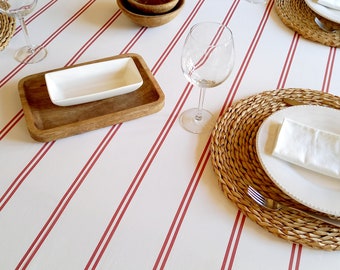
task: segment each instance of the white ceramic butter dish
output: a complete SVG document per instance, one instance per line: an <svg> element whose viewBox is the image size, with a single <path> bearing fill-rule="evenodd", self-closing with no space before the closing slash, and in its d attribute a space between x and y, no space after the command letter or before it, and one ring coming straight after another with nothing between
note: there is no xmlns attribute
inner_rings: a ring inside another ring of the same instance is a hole
<svg viewBox="0 0 340 270"><path fill-rule="evenodd" d="M69 68L45 74L45 78L49 95L51 100L55 105L62 106L70 106L104 99L128 93L136 90L143 84L143 80L132 58L127 57L117 59Z"/></svg>

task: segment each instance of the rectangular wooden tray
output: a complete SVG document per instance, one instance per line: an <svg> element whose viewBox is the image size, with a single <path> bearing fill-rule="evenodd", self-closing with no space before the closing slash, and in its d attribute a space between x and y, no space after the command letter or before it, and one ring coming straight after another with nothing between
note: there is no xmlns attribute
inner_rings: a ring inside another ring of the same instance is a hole
<svg viewBox="0 0 340 270"><path fill-rule="evenodd" d="M164 94L142 57L136 54L123 54L112 57L98 60L77 65L85 65L93 63L126 57L131 57L134 61L143 79L143 83L141 87L133 92L93 102L70 106L57 106L52 103L48 93L44 76L48 72L71 68L71 67L56 69L28 76L20 80L18 88L28 130L32 138L37 141L44 142L50 141L90 131L134 119L155 113L163 108L164 104Z"/></svg>

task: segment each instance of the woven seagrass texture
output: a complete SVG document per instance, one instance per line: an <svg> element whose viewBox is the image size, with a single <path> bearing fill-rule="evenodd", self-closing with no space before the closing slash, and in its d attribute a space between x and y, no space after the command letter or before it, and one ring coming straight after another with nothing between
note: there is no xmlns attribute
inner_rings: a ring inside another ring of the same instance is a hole
<svg viewBox="0 0 340 270"><path fill-rule="evenodd" d="M336 29L340 29L340 25L334 22L328 20L318 15L308 7L304 0L275 0L275 9L282 22L291 29L295 31L305 38L328 46L335 47L340 47L340 37L339 33L329 33L322 30L318 27L314 20L317 16L326 26L331 26Z"/></svg>
<svg viewBox="0 0 340 270"><path fill-rule="evenodd" d="M10 40L14 33L15 27L15 19L4 14L0 14L0 51L4 49L8 44Z"/></svg>
<svg viewBox="0 0 340 270"><path fill-rule="evenodd" d="M274 112L289 106L282 100L286 97L311 104L327 106L340 109L340 97L314 90L306 89L289 88L285 89L266 91L256 95L243 99L229 107L217 121L212 133L211 148L211 155L213 167L223 192L245 215L271 233L290 242L300 244L318 249L329 250L340 250L340 228L324 223L299 212L291 210L270 211L256 204L247 194L247 189L250 184L263 194L291 206L304 210L311 210L289 197L280 190L265 173L257 156L256 149L256 136L259 128L263 121Z"/></svg>

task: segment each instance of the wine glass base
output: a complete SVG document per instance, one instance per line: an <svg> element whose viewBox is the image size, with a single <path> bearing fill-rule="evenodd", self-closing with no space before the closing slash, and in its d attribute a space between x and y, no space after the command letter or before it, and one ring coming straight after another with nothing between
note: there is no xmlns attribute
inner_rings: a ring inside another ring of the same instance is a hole
<svg viewBox="0 0 340 270"><path fill-rule="evenodd" d="M182 127L188 131L197 134L211 131L213 127L213 117L211 113L209 111L205 110L201 110L201 118L197 120L197 114L198 110L199 109L195 108L194 109L190 109L183 112L181 115L179 120Z"/></svg>
<svg viewBox="0 0 340 270"><path fill-rule="evenodd" d="M45 58L47 54L47 50L42 46L38 45L34 45L33 47L25 46L16 51L14 58L19 62L29 64L37 63Z"/></svg>

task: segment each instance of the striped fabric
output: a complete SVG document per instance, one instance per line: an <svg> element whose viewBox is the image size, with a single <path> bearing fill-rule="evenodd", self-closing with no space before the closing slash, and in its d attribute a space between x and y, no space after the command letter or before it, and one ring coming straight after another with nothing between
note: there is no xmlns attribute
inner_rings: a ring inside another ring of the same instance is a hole
<svg viewBox="0 0 340 270"><path fill-rule="evenodd" d="M340 67L337 49L306 40L284 26L276 14L273 0L265 4L252 4L244 0L187 0L182 11L173 21L160 27L148 28L135 25L119 9L114 0L40 0L34 12L26 18L33 43L42 43L48 50L47 58L34 65L20 64L13 59L13 52L25 42L19 25L8 47L0 54L0 269L242 269L340 269L340 253L326 252L289 243L272 235L246 218L224 195L220 189L210 161L210 134L193 135L182 129L177 120L182 110L196 106L199 91L185 80L180 68L180 55L185 36L193 24L202 21L216 21L225 23L232 29L235 41L236 61L233 72L226 82L206 93L205 107L217 117L239 99L267 90L294 87L308 88L340 95ZM141 118L94 131L46 143L38 143L31 138L27 130L17 88L20 79L31 74L125 53L136 53L142 56L165 94L165 106L160 112Z"/></svg>

